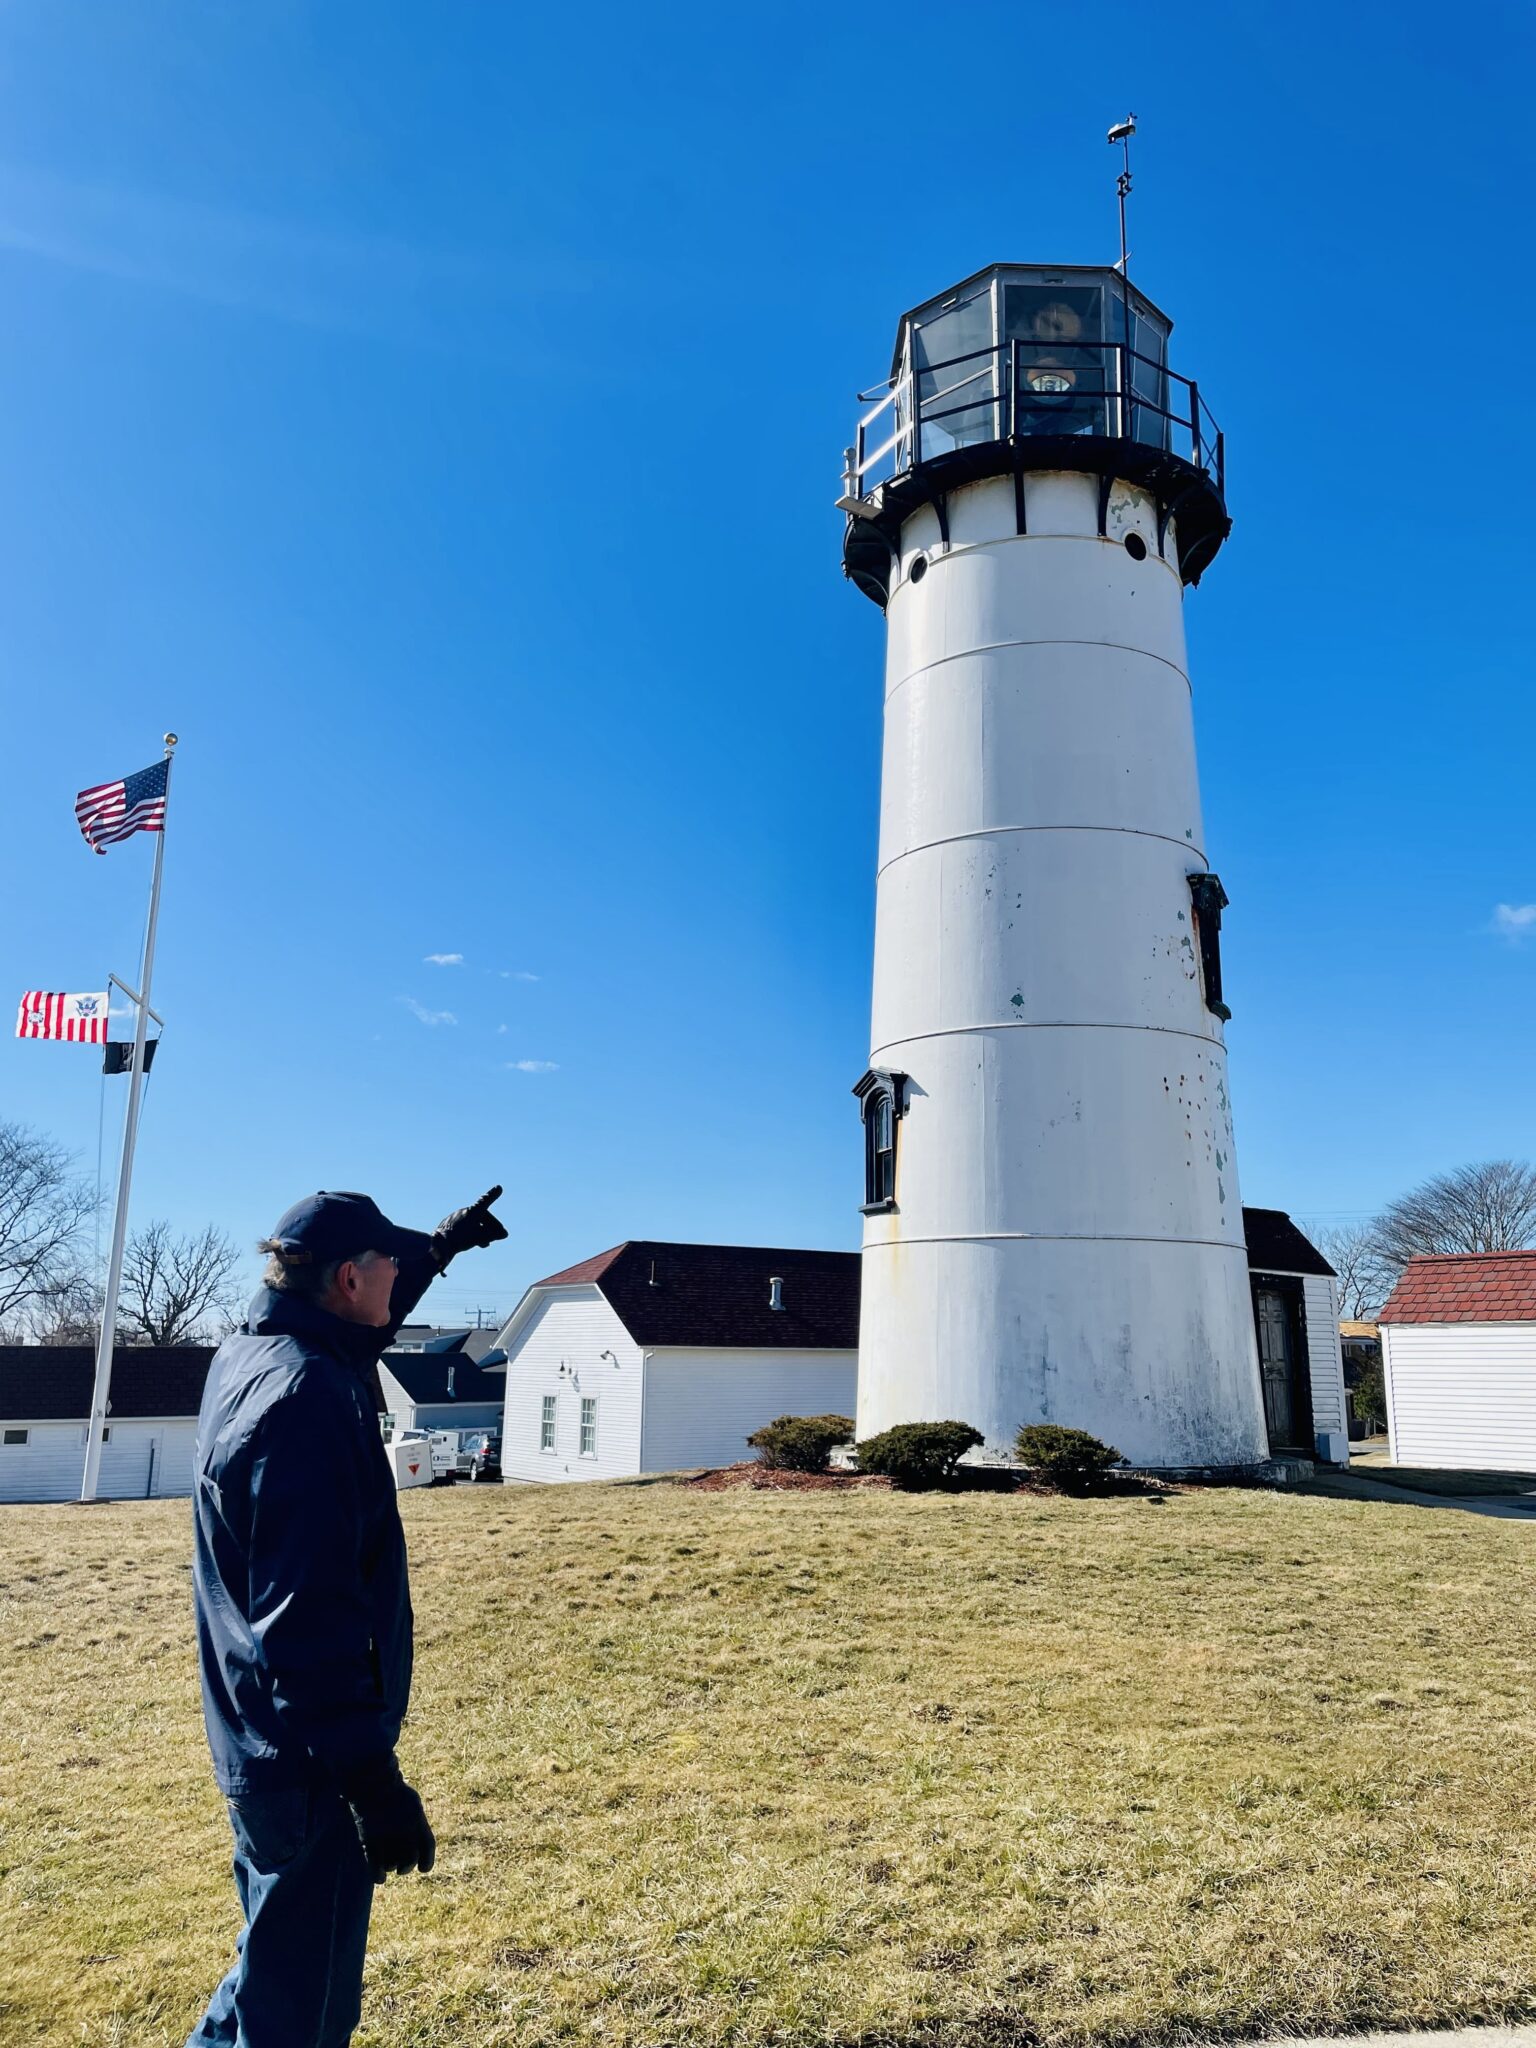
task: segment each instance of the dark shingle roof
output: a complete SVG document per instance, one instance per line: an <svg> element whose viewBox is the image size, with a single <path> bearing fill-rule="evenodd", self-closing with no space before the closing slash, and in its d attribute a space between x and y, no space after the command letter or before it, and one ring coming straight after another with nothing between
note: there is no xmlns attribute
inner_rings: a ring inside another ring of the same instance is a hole
<svg viewBox="0 0 1536 2048"><path fill-rule="evenodd" d="M1536 1250L1510 1252L1417 1257L1410 1261L1379 1316L1381 1323L1429 1323L1433 1324L1536 1321Z"/></svg>
<svg viewBox="0 0 1536 2048"><path fill-rule="evenodd" d="M441 1403L449 1401L483 1403L504 1401L506 1383L504 1373L487 1374L460 1352L391 1352L386 1352L380 1362L416 1404ZM451 1396L446 1383L451 1368L455 1380Z"/></svg>
<svg viewBox="0 0 1536 2048"><path fill-rule="evenodd" d="M597 1284L632 1337L640 1345L725 1348L856 1349L858 1341L860 1262L859 1253L633 1241L551 1276L540 1285ZM769 1281L781 1277L783 1309L771 1309Z"/></svg>
<svg viewBox="0 0 1536 2048"><path fill-rule="evenodd" d="M1298 1228L1285 1211L1245 1207L1242 1213L1250 1269L1276 1273L1336 1277L1335 1270Z"/></svg>
<svg viewBox="0 0 1536 2048"><path fill-rule="evenodd" d="M93 1346L0 1346L0 1416L13 1421L87 1420L96 1366ZM119 1347L114 1354L109 1413L115 1419L196 1416L213 1350L209 1346L161 1347Z"/></svg>

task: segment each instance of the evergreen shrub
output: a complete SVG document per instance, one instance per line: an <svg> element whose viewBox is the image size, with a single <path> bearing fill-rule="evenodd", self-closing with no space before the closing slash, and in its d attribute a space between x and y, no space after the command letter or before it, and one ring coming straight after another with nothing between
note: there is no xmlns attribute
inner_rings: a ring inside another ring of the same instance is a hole
<svg viewBox="0 0 1536 2048"><path fill-rule="evenodd" d="M950 1420L896 1425L856 1445L860 1472L888 1475L898 1487L908 1490L928 1490L952 1483L961 1456L984 1441L982 1434L965 1422Z"/></svg>
<svg viewBox="0 0 1536 2048"><path fill-rule="evenodd" d="M1121 1462L1121 1453L1084 1430L1052 1424L1037 1424L1021 1427L1014 1443L1019 1462L1040 1478L1062 1487L1082 1486L1103 1478L1111 1467Z"/></svg>
<svg viewBox="0 0 1536 2048"><path fill-rule="evenodd" d="M761 1427L746 1438L747 1444L758 1452L760 1461L767 1469L805 1472L821 1472L827 1469L831 1451L838 1445L852 1440L855 1426L852 1417L825 1414L813 1416L783 1416Z"/></svg>

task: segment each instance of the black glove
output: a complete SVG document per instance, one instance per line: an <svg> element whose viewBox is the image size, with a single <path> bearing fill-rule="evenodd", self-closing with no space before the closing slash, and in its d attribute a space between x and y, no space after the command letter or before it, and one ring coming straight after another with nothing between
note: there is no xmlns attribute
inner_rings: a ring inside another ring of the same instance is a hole
<svg viewBox="0 0 1536 2048"><path fill-rule="evenodd" d="M417 1792L403 1779L393 1753L388 1753L349 1768L341 1777L341 1790L352 1809L354 1821L374 1883L383 1884L391 1870L401 1875L415 1868L428 1873L435 1863L436 1841Z"/></svg>
<svg viewBox="0 0 1536 2048"><path fill-rule="evenodd" d="M483 1248L508 1236L506 1228L490 1211L490 1204L502 1196L502 1187L498 1185L489 1190L472 1205L455 1211L438 1225L431 1238L432 1251L441 1272L456 1254L469 1248Z"/></svg>

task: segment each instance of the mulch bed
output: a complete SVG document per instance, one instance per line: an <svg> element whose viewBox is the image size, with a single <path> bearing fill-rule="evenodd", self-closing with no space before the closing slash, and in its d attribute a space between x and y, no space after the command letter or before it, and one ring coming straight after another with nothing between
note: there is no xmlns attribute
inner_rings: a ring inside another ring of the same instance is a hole
<svg viewBox="0 0 1536 2048"><path fill-rule="evenodd" d="M760 1490L822 1491L828 1490L889 1489L892 1481L884 1475L864 1475L842 1472L808 1473L784 1470L771 1470L754 1460L703 1472L684 1482L690 1489L706 1491L724 1491L742 1487Z"/></svg>
<svg viewBox="0 0 1536 2048"><path fill-rule="evenodd" d="M797 1491L842 1491L893 1488L889 1476L835 1471L812 1473L769 1469L754 1459L702 1472L680 1482L692 1490L719 1492L737 1489ZM1002 1468L966 1467L944 1491L1058 1496L1062 1489L1040 1482L1026 1473ZM1099 1497L1130 1495L1155 1499L1184 1490L1184 1486L1130 1475L1112 1477L1083 1491Z"/></svg>

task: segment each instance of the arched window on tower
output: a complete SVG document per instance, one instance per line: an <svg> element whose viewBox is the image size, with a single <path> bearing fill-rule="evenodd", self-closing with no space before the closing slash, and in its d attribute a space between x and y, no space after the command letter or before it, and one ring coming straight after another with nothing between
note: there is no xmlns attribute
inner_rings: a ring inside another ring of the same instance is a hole
<svg viewBox="0 0 1536 2048"><path fill-rule="evenodd" d="M890 1070L869 1070L852 1090L860 1102L865 1142L865 1198L861 1208L865 1214L891 1212L896 1206L896 1159L898 1123L904 1112L906 1075Z"/></svg>

